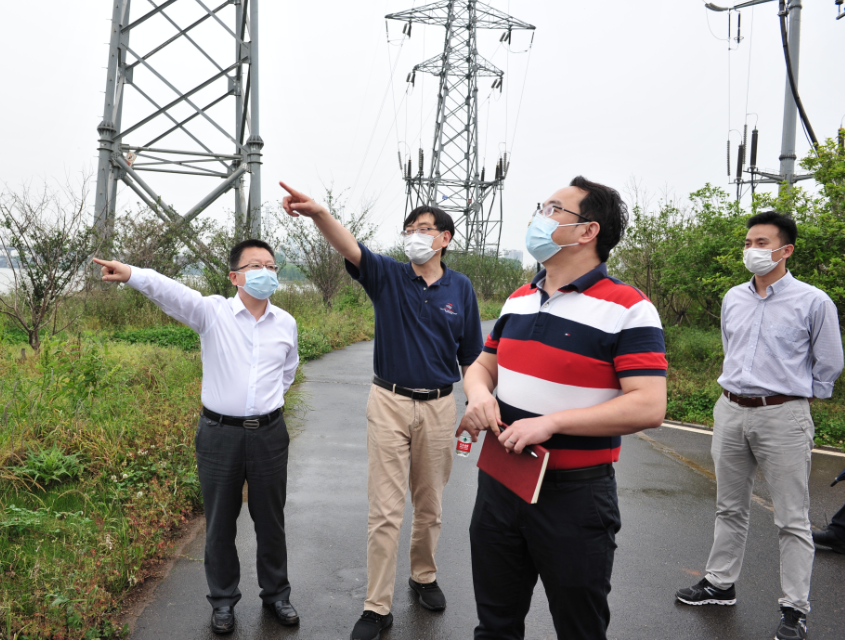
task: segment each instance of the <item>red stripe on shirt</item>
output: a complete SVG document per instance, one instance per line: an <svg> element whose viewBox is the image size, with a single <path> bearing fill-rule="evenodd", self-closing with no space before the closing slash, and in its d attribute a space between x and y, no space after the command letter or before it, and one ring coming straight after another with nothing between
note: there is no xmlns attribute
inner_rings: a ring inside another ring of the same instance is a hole
<svg viewBox="0 0 845 640"><path fill-rule="evenodd" d="M531 295L537 292L537 288L532 288L530 283L522 286L511 294L508 299L512 299Z"/></svg>
<svg viewBox="0 0 845 640"><path fill-rule="evenodd" d="M575 469L600 465L619 461L620 447L616 447L612 449L588 450L550 449L549 462L548 460L547 469Z"/></svg>
<svg viewBox="0 0 845 640"><path fill-rule="evenodd" d="M621 389L613 364L546 345L536 341L524 341L502 338L499 342L502 346L498 351L498 364L512 371L552 382L571 386L602 389ZM492 343L488 339L488 347Z"/></svg>
<svg viewBox="0 0 845 640"><path fill-rule="evenodd" d="M609 279L605 278L583 292L586 295L594 298L611 302L629 308L644 300L648 300L643 293L634 287L626 284L618 284Z"/></svg>
<svg viewBox="0 0 845 640"><path fill-rule="evenodd" d="M634 369L660 369L665 370L669 367L664 353L647 352L622 355L614 358L614 367L616 371L622 371Z"/></svg>

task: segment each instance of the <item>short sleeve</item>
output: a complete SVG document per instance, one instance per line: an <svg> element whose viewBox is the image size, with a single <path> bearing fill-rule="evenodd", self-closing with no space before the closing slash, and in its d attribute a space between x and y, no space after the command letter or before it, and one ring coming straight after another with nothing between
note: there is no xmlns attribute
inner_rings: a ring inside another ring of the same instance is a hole
<svg viewBox="0 0 845 640"><path fill-rule="evenodd" d="M644 299L631 307L623 316L618 336L613 363L618 378L640 376L666 376L668 365L665 355L665 346L664 335L658 312L650 301Z"/></svg>
<svg viewBox="0 0 845 640"><path fill-rule="evenodd" d="M384 283L385 275L384 271L389 266L385 263L389 261L398 264L394 259L374 253L361 243L358 244L361 250L361 261L359 267L355 267L350 261L344 260L346 271L353 279L361 284L370 298L375 301Z"/></svg>
<svg viewBox="0 0 845 640"><path fill-rule="evenodd" d="M510 314L502 314L496 322L490 334L488 335L482 350L487 353L496 355L497 353L499 342L503 333L504 327Z"/></svg>
<svg viewBox="0 0 845 640"><path fill-rule="evenodd" d="M464 326L464 331L460 341L457 353L458 364L465 367L475 362L483 348L483 340L481 326L480 315L478 307L477 298L473 289L471 283L467 282L466 303L464 306L465 311Z"/></svg>

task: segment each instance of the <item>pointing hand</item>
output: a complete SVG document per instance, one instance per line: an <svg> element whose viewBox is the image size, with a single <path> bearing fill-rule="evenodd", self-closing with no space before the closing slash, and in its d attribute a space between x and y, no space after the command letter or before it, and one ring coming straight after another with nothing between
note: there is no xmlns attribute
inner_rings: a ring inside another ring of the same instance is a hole
<svg viewBox="0 0 845 640"><path fill-rule="evenodd" d="M129 280L131 273L131 267L118 261L109 261L96 258L93 258L93 262L102 266L101 271L103 275L102 280L112 282L124 283Z"/></svg>
<svg viewBox="0 0 845 640"><path fill-rule="evenodd" d="M283 181L279 181L280 186L289 194L282 199L282 206L287 214L294 217L303 216L311 218L328 212L325 207L321 205L308 196L288 186Z"/></svg>

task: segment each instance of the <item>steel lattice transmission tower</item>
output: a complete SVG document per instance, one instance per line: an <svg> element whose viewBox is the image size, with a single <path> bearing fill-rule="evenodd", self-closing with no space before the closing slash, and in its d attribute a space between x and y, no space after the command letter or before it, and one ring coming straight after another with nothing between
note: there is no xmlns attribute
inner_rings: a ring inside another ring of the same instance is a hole
<svg viewBox="0 0 845 640"><path fill-rule="evenodd" d="M442 0L425 6L387 15L386 18L407 23L406 31L409 35L413 23L446 27L443 53L415 66L409 76L409 81L413 83L417 71L439 76L438 102L432 155L428 175L424 175L424 157L421 149L418 175L412 175L410 159L405 167L400 158L407 192L406 209L425 203L438 206L451 214L455 222L457 249L481 253L492 252L497 256L502 220L502 199L500 194L498 212L495 206L496 192L502 190L509 163L506 153L500 158L493 180L485 180L485 170L479 167L478 150L478 82L480 78L494 78L493 87L500 89L504 72L480 55L477 49L477 29L504 29L502 40L509 40L512 30L535 30L534 26L521 21L476 0Z"/></svg>
<svg viewBox="0 0 845 640"><path fill-rule="evenodd" d="M196 246L186 225L228 190L235 190L236 233L261 236L260 164L263 142L259 134L258 29L258 0L219 0L212 9L201 0L135 0L144 12L130 12L131 0L112 0L112 23L103 121L98 127L100 138L94 225L106 236L110 235L115 213L118 180L125 182L163 221L184 227L185 239ZM141 176L140 172L182 174L186 190L192 181L205 196L180 216ZM188 90L178 89L174 77L190 78ZM132 107L133 121L124 123L124 106ZM209 192L200 177L209 178L215 183ZM219 61L224 46L232 53L225 61ZM246 173L250 174L248 194L244 196Z"/></svg>

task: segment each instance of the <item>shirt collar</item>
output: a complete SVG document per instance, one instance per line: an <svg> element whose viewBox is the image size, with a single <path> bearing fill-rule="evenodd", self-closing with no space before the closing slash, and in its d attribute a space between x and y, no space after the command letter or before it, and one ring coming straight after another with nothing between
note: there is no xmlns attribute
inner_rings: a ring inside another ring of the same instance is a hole
<svg viewBox="0 0 845 640"><path fill-rule="evenodd" d="M238 292L231 300L232 307L234 315L237 315L242 312L249 312L244 305ZM275 316L279 310L273 304L268 301L268 304L264 314L260 317L263 318L271 314Z"/></svg>
<svg viewBox="0 0 845 640"><path fill-rule="evenodd" d="M439 285L449 285L451 280L451 271L442 260L440 263L444 271L442 277L435 283ZM412 280L415 280L420 277L413 270L412 264L409 260L407 263L404 263L405 273L408 278Z"/></svg>
<svg viewBox="0 0 845 640"><path fill-rule="evenodd" d="M608 277L606 263L603 262L592 270L581 276L569 284L564 286L559 289L561 291L575 291L582 293L599 282L599 281ZM536 274L530 285L532 289L536 289L546 278L546 270L544 268Z"/></svg>
<svg viewBox="0 0 845 640"><path fill-rule="evenodd" d="M790 285L794 281L794 277L787 268L785 275L775 282L767 287L767 293L776 294L782 291ZM749 289L756 295L758 296L754 282L754 277L752 277L748 284Z"/></svg>

